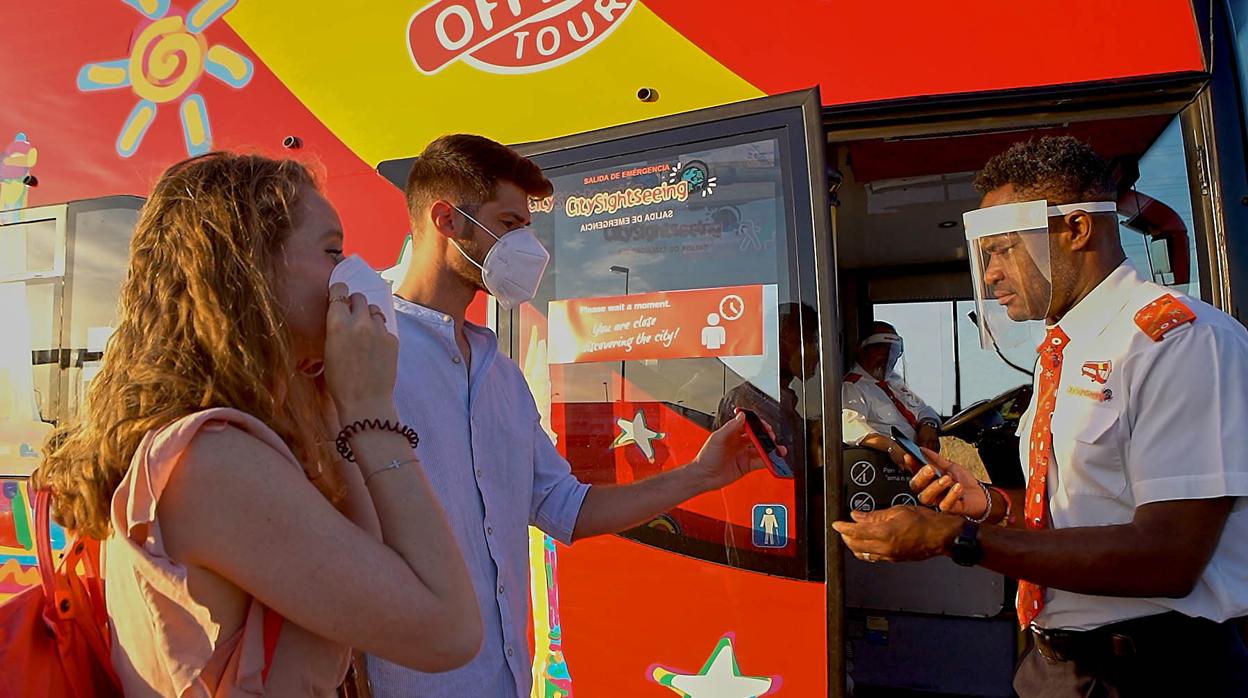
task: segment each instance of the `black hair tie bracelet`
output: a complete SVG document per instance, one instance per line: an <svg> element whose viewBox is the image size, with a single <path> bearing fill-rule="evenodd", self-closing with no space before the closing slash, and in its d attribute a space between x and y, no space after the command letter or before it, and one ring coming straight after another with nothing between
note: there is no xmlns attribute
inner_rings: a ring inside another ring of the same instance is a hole
<svg viewBox="0 0 1248 698"><path fill-rule="evenodd" d="M338 453L348 461L354 463L356 459L350 444L350 439L360 432L369 430L390 431L398 434L406 438L413 449L419 445L419 436L412 428L398 422L370 419L356 421L344 427L339 433L335 442Z"/></svg>

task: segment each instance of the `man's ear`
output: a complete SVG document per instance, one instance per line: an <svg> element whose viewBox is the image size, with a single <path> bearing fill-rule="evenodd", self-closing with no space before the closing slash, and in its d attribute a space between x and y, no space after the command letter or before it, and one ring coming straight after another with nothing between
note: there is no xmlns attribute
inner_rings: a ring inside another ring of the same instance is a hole
<svg viewBox="0 0 1248 698"><path fill-rule="evenodd" d="M442 200L436 200L428 210L428 221L430 226L440 234L448 238L456 238L455 219L456 209L449 203Z"/></svg>
<svg viewBox="0 0 1248 698"><path fill-rule="evenodd" d="M1071 242L1069 248L1073 251L1082 251L1092 248L1094 231L1099 224L1092 214L1082 211L1076 211L1067 215L1065 221L1069 229Z"/></svg>

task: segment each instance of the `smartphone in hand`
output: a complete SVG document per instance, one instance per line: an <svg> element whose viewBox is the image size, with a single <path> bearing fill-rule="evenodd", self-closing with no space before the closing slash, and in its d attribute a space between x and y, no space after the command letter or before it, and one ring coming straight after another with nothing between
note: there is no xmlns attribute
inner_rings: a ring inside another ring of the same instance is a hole
<svg viewBox="0 0 1248 698"><path fill-rule="evenodd" d="M894 425L891 429L891 436L902 448L905 451L917 460L922 465L931 466L935 472L937 478L943 477L944 473L938 466L930 461L922 452L920 447L912 440L907 437Z"/></svg>
<svg viewBox="0 0 1248 698"><path fill-rule="evenodd" d="M777 451L776 444L769 435L760 418L751 409L737 408L746 417L747 434L757 450L775 476L783 478L794 478L794 473L782 456Z"/></svg>

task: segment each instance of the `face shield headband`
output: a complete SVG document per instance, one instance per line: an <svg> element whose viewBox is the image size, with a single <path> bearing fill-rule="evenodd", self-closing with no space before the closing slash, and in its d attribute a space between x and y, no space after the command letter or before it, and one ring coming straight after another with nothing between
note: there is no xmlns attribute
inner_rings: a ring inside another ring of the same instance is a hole
<svg viewBox="0 0 1248 698"><path fill-rule="evenodd" d="M982 208L963 214L969 252L981 346L988 349L995 343L999 347L1010 347L1031 342L1034 326L1029 326L1030 321L1042 320L1048 316L1052 299L1052 270L1050 262L1049 219L1080 211L1090 214L1117 212L1117 203L1108 201L1084 202L1050 206L1045 199Z"/></svg>

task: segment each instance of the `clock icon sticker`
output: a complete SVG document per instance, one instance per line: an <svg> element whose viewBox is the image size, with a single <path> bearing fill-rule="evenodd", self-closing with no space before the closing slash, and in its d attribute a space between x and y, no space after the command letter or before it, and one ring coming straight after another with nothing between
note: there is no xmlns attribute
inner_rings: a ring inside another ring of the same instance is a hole
<svg viewBox="0 0 1248 698"><path fill-rule="evenodd" d="M745 308L745 303L741 296L734 294L728 294L721 299L719 307L719 313L722 318L730 321L739 319L743 315Z"/></svg>

